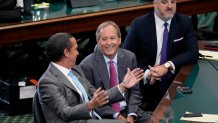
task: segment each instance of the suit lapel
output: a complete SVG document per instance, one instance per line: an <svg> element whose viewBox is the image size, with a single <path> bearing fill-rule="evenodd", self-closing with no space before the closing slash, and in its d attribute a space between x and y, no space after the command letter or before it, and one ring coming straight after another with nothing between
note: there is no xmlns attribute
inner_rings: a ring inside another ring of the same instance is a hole
<svg viewBox="0 0 218 123"><path fill-rule="evenodd" d="M172 49L173 41L175 37L174 37L177 33L178 27L177 29L176 17L175 19L176 14L172 19L169 32L168 40L167 49L167 53L168 59L170 59L170 55L172 54L170 54Z"/></svg>
<svg viewBox="0 0 218 123"><path fill-rule="evenodd" d="M101 80L102 83L105 89L109 89L110 88L109 79L109 72L108 74L107 66L103 57L103 53L102 55L101 51L97 51L99 52L96 52L96 61L94 61L95 66L94 69L95 67L97 71L99 76L100 76Z"/></svg>
<svg viewBox="0 0 218 123"><path fill-rule="evenodd" d="M85 83L86 82L81 76L81 74L80 76L78 72L80 71L77 71L77 73L75 68L73 69L72 70L73 74L77 77L79 81L83 86L90 100L92 98L89 92L89 88L88 87Z"/></svg>
<svg viewBox="0 0 218 123"><path fill-rule="evenodd" d="M152 60L153 59L152 63L155 63L157 51L157 41L156 28L154 16L154 12L151 14L150 15L148 26L149 26L148 29L149 29L147 37L148 36L149 36L149 40L154 42L151 42L152 49L151 47L152 53L152 58L153 56Z"/></svg>
<svg viewBox="0 0 218 123"><path fill-rule="evenodd" d="M121 50L118 49L118 51L117 58L118 56L117 60L118 72L118 78L119 78L118 82L122 82L124 77L126 73L126 70L127 68L125 63L126 59L123 54L122 52L121 54Z"/></svg>
<svg viewBox="0 0 218 123"><path fill-rule="evenodd" d="M66 86L70 88L75 91L75 92L79 94L76 89L72 84L66 77L63 73L52 64L50 64L50 69L52 72L54 74L58 77L59 81L65 85Z"/></svg>

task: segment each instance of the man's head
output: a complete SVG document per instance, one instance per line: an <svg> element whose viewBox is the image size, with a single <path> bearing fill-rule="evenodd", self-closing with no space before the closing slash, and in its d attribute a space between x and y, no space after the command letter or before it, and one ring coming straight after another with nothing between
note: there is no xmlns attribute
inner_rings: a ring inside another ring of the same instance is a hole
<svg viewBox="0 0 218 123"><path fill-rule="evenodd" d="M75 64L76 60L76 59L79 54L77 50L77 44L76 40L71 34L67 33L56 33L49 38L46 51L49 60L55 62L63 62L64 60L65 65L71 67Z"/></svg>
<svg viewBox="0 0 218 123"><path fill-rule="evenodd" d="M156 13L158 17L164 21L166 21L170 19L172 19L172 18L174 15L176 11L176 0L155 0L153 1L154 5L155 13Z"/></svg>
<svg viewBox="0 0 218 123"><path fill-rule="evenodd" d="M116 54L119 46L121 42L121 33L119 27L114 22L110 21L107 21L99 25L96 31L96 38L98 45L99 46L101 51L104 55L110 59L114 58L114 57Z"/></svg>

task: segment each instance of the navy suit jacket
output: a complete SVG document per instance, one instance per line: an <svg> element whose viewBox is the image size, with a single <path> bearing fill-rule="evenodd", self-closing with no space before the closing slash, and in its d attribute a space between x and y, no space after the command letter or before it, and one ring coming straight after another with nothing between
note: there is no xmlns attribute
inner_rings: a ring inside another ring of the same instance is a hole
<svg viewBox="0 0 218 123"><path fill-rule="evenodd" d="M106 89L110 89L109 75L105 61L103 55L100 50L97 50L97 51L91 54L84 59L80 64L82 70L88 80L97 88L102 87L100 88ZM123 81L124 77L127 72L127 68L131 68L129 69L132 70L136 68L137 66L136 58L134 54L128 50L122 49L119 48L117 54L117 60L118 78L120 83ZM138 107L141 103L141 95L139 89L138 84L133 87L125 92L125 99L127 103L127 112L124 113L137 113L138 109ZM115 110L114 113L116 113Z"/></svg>
<svg viewBox="0 0 218 123"><path fill-rule="evenodd" d="M198 50L197 39L194 32L191 22L190 18L187 17L179 14L174 14L176 15L172 18L168 39L168 43L167 52L168 60L172 61L176 68L176 71L184 65L196 62L198 58ZM147 69L148 65L154 65L156 60L157 44L155 21L154 16L154 12L145 15L137 18L133 21L130 29L124 43L123 47L135 53L139 67L143 68L145 70Z"/></svg>
<svg viewBox="0 0 218 123"><path fill-rule="evenodd" d="M191 22L190 18L183 15L177 14L175 14L175 15L172 19L170 27L168 39L167 52L168 60L173 62L173 65L174 63L176 70L176 74L180 68L184 65L186 64L195 63L198 59L198 50L197 39L194 32ZM154 11L143 16L141 16L135 19L132 23L131 27L125 40L124 43L123 47L135 53L137 60L137 66L146 70L150 64L152 67L155 63L156 59L157 47L157 43L156 28L155 24ZM173 74L169 75L167 79L171 79L175 76ZM171 85L167 82L167 86ZM166 87L165 90L167 89Z"/></svg>

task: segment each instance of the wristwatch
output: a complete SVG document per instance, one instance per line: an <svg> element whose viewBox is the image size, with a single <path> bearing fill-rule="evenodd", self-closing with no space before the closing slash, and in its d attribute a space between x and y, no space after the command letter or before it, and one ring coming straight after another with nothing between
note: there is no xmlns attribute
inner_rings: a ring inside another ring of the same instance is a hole
<svg viewBox="0 0 218 123"><path fill-rule="evenodd" d="M169 62L164 63L164 67L168 69L170 69L171 65L172 64L168 61Z"/></svg>

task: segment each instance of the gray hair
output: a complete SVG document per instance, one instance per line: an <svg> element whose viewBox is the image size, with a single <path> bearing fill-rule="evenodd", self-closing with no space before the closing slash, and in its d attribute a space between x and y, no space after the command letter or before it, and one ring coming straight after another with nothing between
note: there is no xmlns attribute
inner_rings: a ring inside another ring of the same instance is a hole
<svg viewBox="0 0 218 123"><path fill-rule="evenodd" d="M100 38L100 30L104 28L109 25L110 25L114 26L117 32L117 36L120 38L121 38L121 34L119 26L114 22L112 21L107 21L105 22L104 22L98 26L97 30L96 31L96 40L99 40Z"/></svg>

